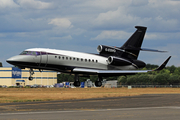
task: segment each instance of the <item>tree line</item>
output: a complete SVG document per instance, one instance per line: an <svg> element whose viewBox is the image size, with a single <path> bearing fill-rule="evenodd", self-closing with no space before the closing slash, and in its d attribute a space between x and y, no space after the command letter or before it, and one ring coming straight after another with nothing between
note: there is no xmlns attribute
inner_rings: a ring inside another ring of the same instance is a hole
<svg viewBox="0 0 180 120"><path fill-rule="evenodd" d="M133 75L129 76L131 75L124 77L126 76L122 76L118 77L118 82L123 85L180 85L180 67L176 67L173 65L168 67L167 67L160 71L154 71L146 73ZM148 64L145 69L144 67L143 69L145 70L150 69L154 69L158 67L159 66L153 65Z"/></svg>
<svg viewBox="0 0 180 120"><path fill-rule="evenodd" d="M173 65L171 66L169 66L160 71L154 71L146 73L141 73L133 75L121 76L107 77L103 77L103 79L110 80L118 80L119 84L124 85L180 85L180 67L176 67ZM58 83L65 82L63 81L70 82L74 82L74 75L64 74L60 74L57 76L58 82ZM90 76L89 78L87 77L79 77L80 82L81 81L86 81L84 80L89 79L94 82L99 78L96 76ZM158 67L158 65L148 64L147 64L145 68L142 69L145 70L150 70L154 69Z"/></svg>

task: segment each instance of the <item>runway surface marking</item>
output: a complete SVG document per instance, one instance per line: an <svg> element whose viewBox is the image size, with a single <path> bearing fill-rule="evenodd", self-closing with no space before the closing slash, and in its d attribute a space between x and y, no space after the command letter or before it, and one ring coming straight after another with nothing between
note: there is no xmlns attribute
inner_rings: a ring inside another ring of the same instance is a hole
<svg viewBox="0 0 180 120"><path fill-rule="evenodd" d="M97 109L93 109L87 110L89 109L83 110L79 110L63 111L52 111L36 112L26 112L10 113L0 113L0 116L13 115L21 115L36 114L45 114L60 113L70 113L85 112L96 112L111 111L124 111L139 110L143 110L158 109L180 109L180 106L165 106L163 107L149 107L133 108L128 108L112 109L101 109L95 110Z"/></svg>

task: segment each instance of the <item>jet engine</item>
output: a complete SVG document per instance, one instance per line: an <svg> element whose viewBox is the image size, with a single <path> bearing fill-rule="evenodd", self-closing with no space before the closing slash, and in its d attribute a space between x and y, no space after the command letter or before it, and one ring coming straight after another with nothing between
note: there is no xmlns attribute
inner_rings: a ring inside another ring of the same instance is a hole
<svg viewBox="0 0 180 120"><path fill-rule="evenodd" d="M142 61L138 60L133 60L133 63L137 65L139 69L140 68L144 68L146 65L147 64Z"/></svg>
<svg viewBox="0 0 180 120"><path fill-rule="evenodd" d="M122 66L126 65L130 65L133 63L130 61L122 58L111 56L109 56L108 59L108 64L111 65Z"/></svg>
<svg viewBox="0 0 180 120"><path fill-rule="evenodd" d="M97 48L97 51L100 53L109 53L109 54L117 52L115 51L117 50L113 47L111 47L103 45L99 45Z"/></svg>

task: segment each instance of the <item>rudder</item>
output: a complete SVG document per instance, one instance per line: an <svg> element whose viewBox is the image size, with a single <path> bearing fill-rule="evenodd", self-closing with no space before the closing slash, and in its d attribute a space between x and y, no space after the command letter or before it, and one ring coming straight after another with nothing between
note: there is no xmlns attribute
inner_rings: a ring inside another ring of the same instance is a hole
<svg viewBox="0 0 180 120"><path fill-rule="evenodd" d="M126 41L122 47L119 48L122 49L126 51L126 52L133 53L130 55L127 56L130 57L132 59L137 59L140 51L141 50L141 46L144 38L144 36L146 32L147 27L139 26L135 26L136 29L137 27L137 29L131 37Z"/></svg>

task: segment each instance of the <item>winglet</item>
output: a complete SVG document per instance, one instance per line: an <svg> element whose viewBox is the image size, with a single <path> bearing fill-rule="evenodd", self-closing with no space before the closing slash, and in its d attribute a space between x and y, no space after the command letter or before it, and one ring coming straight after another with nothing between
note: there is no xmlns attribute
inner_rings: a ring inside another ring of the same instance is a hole
<svg viewBox="0 0 180 120"><path fill-rule="evenodd" d="M171 57L170 55L163 64L156 69L152 71L159 71L163 69L163 67L164 69L166 65Z"/></svg>

